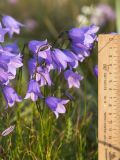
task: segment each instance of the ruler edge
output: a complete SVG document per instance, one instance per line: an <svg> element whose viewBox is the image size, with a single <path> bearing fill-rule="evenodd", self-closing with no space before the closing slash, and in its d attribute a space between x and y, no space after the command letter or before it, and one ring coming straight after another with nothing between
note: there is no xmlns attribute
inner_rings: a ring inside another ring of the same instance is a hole
<svg viewBox="0 0 120 160"><path fill-rule="evenodd" d="M101 71L100 70L100 62L99 58L100 54L100 51L102 48L99 43L100 40L106 36L110 38L120 37L120 34L99 34L98 36L98 160L101 160L100 157L99 157L101 153L99 151L100 149L99 136L100 133L99 132L100 129L99 128L100 127L99 124L100 122L99 121L100 117L99 112L101 106L100 103L101 105L100 98L100 94L99 96L100 90L101 85L100 87L101 79L102 77L99 76Z"/></svg>

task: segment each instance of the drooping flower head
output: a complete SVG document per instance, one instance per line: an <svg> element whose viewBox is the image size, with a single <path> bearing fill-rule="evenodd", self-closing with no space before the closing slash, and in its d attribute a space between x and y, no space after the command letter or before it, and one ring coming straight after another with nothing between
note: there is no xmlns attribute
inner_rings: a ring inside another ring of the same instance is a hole
<svg viewBox="0 0 120 160"><path fill-rule="evenodd" d="M13 54L13 55L17 55L20 54L20 50L16 41L14 43L10 43L5 45L4 47L3 45L4 50L9 52Z"/></svg>
<svg viewBox="0 0 120 160"><path fill-rule="evenodd" d="M39 64L37 64L37 62L35 58L31 58L28 62L28 66L31 80L33 77L39 84L41 86L47 85L50 86L52 85L52 80L51 80L49 71L51 71L45 66L43 66Z"/></svg>
<svg viewBox="0 0 120 160"><path fill-rule="evenodd" d="M45 86L46 85L51 86L52 84L51 77L50 79L50 74L47 68L39 67L37 69L36 77L36 81L38 81L40 85L41 86Z"/></svg>
<svg viewBox="0 0 120 160"><path fill-rule="evenodd" d="M92 49L94 41L95 41L97 37L96 34L98 31L99 29L100 28L94 25L92 25L90 26L79 28L72 28L72 29L68 31L68 35L71 43L71 48L73 52L77 54L80 62L82 62L85 58L86 57L90 55L90 50Z"/></svg>
<svg viewBox="0 0 120 160"><path fill-rule="evenodd" d="M0 84L3 85L1 84L6 84L6 86L9 82L9 77L13 75L7 72L2 68L0 66Z"/></svg>
<svg viewBox="0 0 120 160"><path fill-rule="evenodd" d="M21 23L17 21L12 17L7 15L4 15L2 19L2 22L4 26L8 29L9 36L11 39L14 33L19 34L20 32L20 27L21 27L25 26Z"/></svg>
<svg viewBox="0 0 120 160"><path fill-rule="evenodd" d="M22 100L23 99L19 96L18 95L16 92L11 86L7 85L5 86L3 86L3 94L6 101L6 108L8 108L8 106L12 107L15 103L16 102L21 102Z"/></svg>
<svg viewBox="0 0 120 160"><path fill-rule="evenodd" d="M79 59L77 55L70 50L65 49L63 50L62 50L66 56L70 58L70 62L69 60L68 65L70 68L77 68L78 66L78 61Z"/></svg>
<svg viewBox="0 0 120 160"><path fill-rule="evenodd" d="M4 74L5 75L7 76L6 81L8 78L8 83L10 79L14 79L16 75L16 71L18 67L19 68L23 66L22 59L20 52L17 50L19 50L16 45L10 44L9 45L3 46L4 47L0 46L0 69L2 73L4 73L2 72L6 72ZM3 74L1 74L2 76Z"/></svg>
<svg viewBox="0 0 120 160"><path fill-rule="evenodd" d="M53 96L49 97L47 97L45 101L47 106L53 111L56 116L57 119L59 116L59 114L63 114L67 111L66 110L64 106L66 104L70 101L68 100L57 98Z"/></svg>
<svg viewBox="0 0 120 160"><path fill-rule="evenodd" d="M44 98L43 97L40 91L40 87L37 81L35 80L30 80L28 87L27 93L25 97L25 99L31 98L33 102L34 101L37 101L38 97L40 98Z"/></svg>
<svg viewBox="0 0 120 160"><path fill-rule="evenodd" d="M76 72L74 72L70 70L66 70L64 73L64 76L68 83L68 87L71 88L73 87L78 88L80 87L80 81L83 80L83 77L79 74Z"/></svg>
<svg viewBox="0 0 120 160"><path fill-rule="evenodd" d="M29 42L28 46L29 50L34 54L34 56L42 57L40 58L46 59L48 55L48 51L49 52L51 47L48 43L47 40L43 41L41 41L33 40Z"/></svg>
<svg viewBox="0 0 120 160"><path fill-rule="evenodd" d="M51 56L53 68L57 69L60 73L62 71L60 70L65 70L67 67L68 63L74 62L73 61L73 59L71 58L73 58L71 54L71 57L65 52L59 49L56 48L51 51Z"/></svg>

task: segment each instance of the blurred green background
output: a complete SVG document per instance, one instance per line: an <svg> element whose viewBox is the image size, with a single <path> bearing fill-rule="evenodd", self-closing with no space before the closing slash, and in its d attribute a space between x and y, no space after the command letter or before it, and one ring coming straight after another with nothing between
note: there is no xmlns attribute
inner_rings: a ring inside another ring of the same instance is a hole
<svg viewBox="0 0 120 160"><path fill-rule="evenodd" d="M52 40L56 38L56 37L62 30L70 28L76 25L76 17L80 14L82 6L95 6L100 3L103 3L111 5L114 9L115 5L115 1L111 0L83 0L85 1L79 0L0 0L0 9L1 13L7 14L12 16L21 21L21 22L25 22L28 19L34 19L37 23L38 24L36 29L34 32L30 32L24 33L26 38L39 39L44 39L48 38L49 40L53 39ZM113 31L113 28L110 30ZM9 2L11 1L12 3Z"/></svg>
<svg viewBox="0 0 120 160"><path fill-rule="evenodd" d="M15 129L12 134L5 137L0 137L0 160L71 160L98 160L97 143L97 122L98 118L97 93L97 79L92 71L97 62L97 43L95 43L94 49L90 57L86 58L84 62L80 64L78 70L84 77L84 79L81 83L81 88L79 89L70 90L70 94L75 98L67 107L67 111L65 115L60 116L57 121L52 113L41 101L38 110L36 105L29 100L25 101L6 111L4 109L3 102L1 99L0 118L0 132L15 123ZM48 39L50 43L53 43L57 38L61 31L69 29L73 27L82 27L81 17L87 17L87 25L91 24L90 17L92 16L87 14L87 10L83 11L83 7L86 6L91 9L92 7L93 15L97 13L95 9L99 4L104 4L109 5L115 13L116 11L115 7L119 0L113 1L115 0L0 0L0 13L10 15L26 25L22 30L20 35L15 36L14 40L18 39L22 51L22 46L24 42L35 39L41 40ZM42 88L45 95L51 94L51 89L58 97L65 96L62 91L65 87L65 83L62 77L61 78L55 77L53 81L57 84L52 89L46 88ZM100 29L99 33L107 33L119 31L119 23L117 18L112 20L108 18L105 23L100 25ZM23 70L23 75L21 80L16 79L13 83L19 93L24 97L27 89L28 73L26 67ZM27 61L30 56L27 50L25 50L25 64L27 65ZM119 17L119 6L118 4L117 17ZM106 18L103 13L102 18Z"/></svg>

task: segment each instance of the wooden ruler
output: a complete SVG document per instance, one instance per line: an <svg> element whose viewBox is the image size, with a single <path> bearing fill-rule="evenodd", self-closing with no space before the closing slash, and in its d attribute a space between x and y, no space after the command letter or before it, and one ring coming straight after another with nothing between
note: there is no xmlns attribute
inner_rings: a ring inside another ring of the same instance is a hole
<svg viewBox="0 0 120 160"><path fill-rule="evenodd" d="M98 149L98 154L99 160L120 160L120 35L110 34L104 35L99 35L98 40L98 83L99 84L98 89L98 107L99 105L98 114L98 142L99 140Z"/></svg>

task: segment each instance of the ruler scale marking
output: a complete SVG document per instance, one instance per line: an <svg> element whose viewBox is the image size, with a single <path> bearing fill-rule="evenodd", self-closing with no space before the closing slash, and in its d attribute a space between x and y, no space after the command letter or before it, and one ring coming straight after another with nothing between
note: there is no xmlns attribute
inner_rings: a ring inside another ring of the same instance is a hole
<svg viewBox="0 0 120 160"><path fill-rule="evenodd" d="M98 48L99 52L98 57L98 63L99 73L98 82L99 86L98 93L98 103L99 107L98 112L99 117L98 118L98 136L99 144L98 148L99 152L98 156L99 160L120 160L120 97L120 47L120 35L100 35L98 39Z"/></svg>

